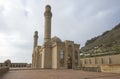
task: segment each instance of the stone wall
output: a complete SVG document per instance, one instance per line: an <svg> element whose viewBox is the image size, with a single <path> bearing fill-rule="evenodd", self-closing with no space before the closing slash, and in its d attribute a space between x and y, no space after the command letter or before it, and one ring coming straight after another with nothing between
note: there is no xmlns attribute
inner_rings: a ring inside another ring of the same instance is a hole
<svg viewBox="0 0 120 79"><path fill-rule="evenodd" d="M120 73L120 64L116 65L102 65L101 68L101 72L109 72L116 73Z"/></svg>
<svg viewBox="0 0 120 79"><path fill-rule="evenodd" d="M81 70L87 71L100 72L101 72L101 67L82 67Z"/></svg>
<svg viewBox="0 0 120 79"><path fill-rule="evenodd" d="M7 67L1 67L0 70L0 75L2 75L8 71L10 69Z"/></svg>
<svg viewBox="0 0 120 79"><path fill-rule="evenodd" d="M94 71L108 72L112 72L117 73L115 72L119 73L118 72L120 73L120 60L119 62L120 58L120 54L116 55L108 55L106 56L92 57L80 58L81 69L83 70Z"/></svg>

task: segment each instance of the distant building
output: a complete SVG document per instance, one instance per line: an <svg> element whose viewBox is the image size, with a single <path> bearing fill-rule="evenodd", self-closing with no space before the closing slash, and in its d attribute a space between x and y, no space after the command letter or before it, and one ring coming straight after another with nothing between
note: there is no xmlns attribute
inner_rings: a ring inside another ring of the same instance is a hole
<svg viewBox="0 0 120 79"><path fill-rule="evenodd" d="M35 31L34 40L34 45L32 57L32 67L35 68L46 68L61 69L61 68L64 69L73 69L79 67L80 65L79 61L80 57L79 53L80 51L80 45L75 43L73 42L75 41L71 41L67 40L63 42L60 38L56 36L52 38L51 37L51 19L52 17L51 8L48 4L45 8L45 12L44 14L45 20L44 35L44 42L42 46L38 46L37 44L38 40L38 33L39 32Z"/></svg>
<svg viewBox="0 0 120 79"><path fill-rule="evenodd" d="M13 63L9 60L7 60L3 63L0 63L0 67L6 67L15 68L19 68L28 67L28 64L26 63Z"/></svg>

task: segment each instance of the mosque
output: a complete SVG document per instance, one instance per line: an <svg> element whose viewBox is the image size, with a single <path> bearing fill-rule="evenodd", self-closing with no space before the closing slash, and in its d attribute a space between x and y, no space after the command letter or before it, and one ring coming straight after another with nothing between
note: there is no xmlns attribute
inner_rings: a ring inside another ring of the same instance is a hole
<svg viewBox="0 0 120 79"><path fill-rule="evenodd" d="M43 45L39 46L38 43L38 33L39 32L35 31L34 38L33 55L32 53L32 68L42 68L47 69L45 68L50 69L74 69L79 67L80 65L80 51L79 47L80 49L80 44L77 44L73 41L68 40L62 41L59 37L55 36L51 38L51 22L52 16L51 7L50 5L46 5L44 15L45 24L44 25L44 40Z"/></svg>

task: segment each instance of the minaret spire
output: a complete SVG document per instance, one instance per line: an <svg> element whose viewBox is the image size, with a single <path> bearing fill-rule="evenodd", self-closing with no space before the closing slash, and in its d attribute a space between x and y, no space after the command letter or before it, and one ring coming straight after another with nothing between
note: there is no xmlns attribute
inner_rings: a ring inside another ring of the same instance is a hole
<svg viewBox="0 0 120 79"><path fill-rule="evenodd" d="M38 31L35 31L34 36L34 48L37 46L38 42Z"/></svg>
<svg viewBox="0 0 120 79"><path fill-rule="evenodd" d="M45 19L44 32L44 43L45 43L51 40L51 20L52 16L51 7L50 5L46 5L44 15Z"/></svg>

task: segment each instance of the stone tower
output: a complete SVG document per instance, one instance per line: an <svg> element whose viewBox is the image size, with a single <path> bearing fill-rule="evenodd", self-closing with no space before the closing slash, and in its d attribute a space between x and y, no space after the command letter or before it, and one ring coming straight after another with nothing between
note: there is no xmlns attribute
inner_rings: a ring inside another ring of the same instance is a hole
<svg viewBox="0 0 120 79"><path fill-rule="evenodd" d="M45 43L51 40L51 17L52 19L51 6L50 5L46 5L45 9L45 13L44 14L45 20L44 33L44 43Z"/></svg>
<svg viewBox="0 0 120 79"><path fill-rule="evenodd" d="M36 54L35 49L38 45L38 31L35 31L34 34L33 38L34 37L33 52L32 57L32 67L36 67L37 65L37 59L38 55Z"/></svg>
<svg viewBox="0 0 120 79"><path fill-rule="evenodd" d="M37 46L38 42L38 31L35 31L34 38L34 48L33 49Z"/></svg>
<svg viewBox="0 0 120 79"><path fill-rule="evenodd" d="M45 19L44 32L44 39L43 52L43 53L42 57L43 56L42 58L44 59L42 65L43 63L42 68L51 68L52 59L51 61L52 57L51 56L51 41L50 43L51 39L51 20L52 16L51 7L50 5L46 5L44 15Z"/></svg>

